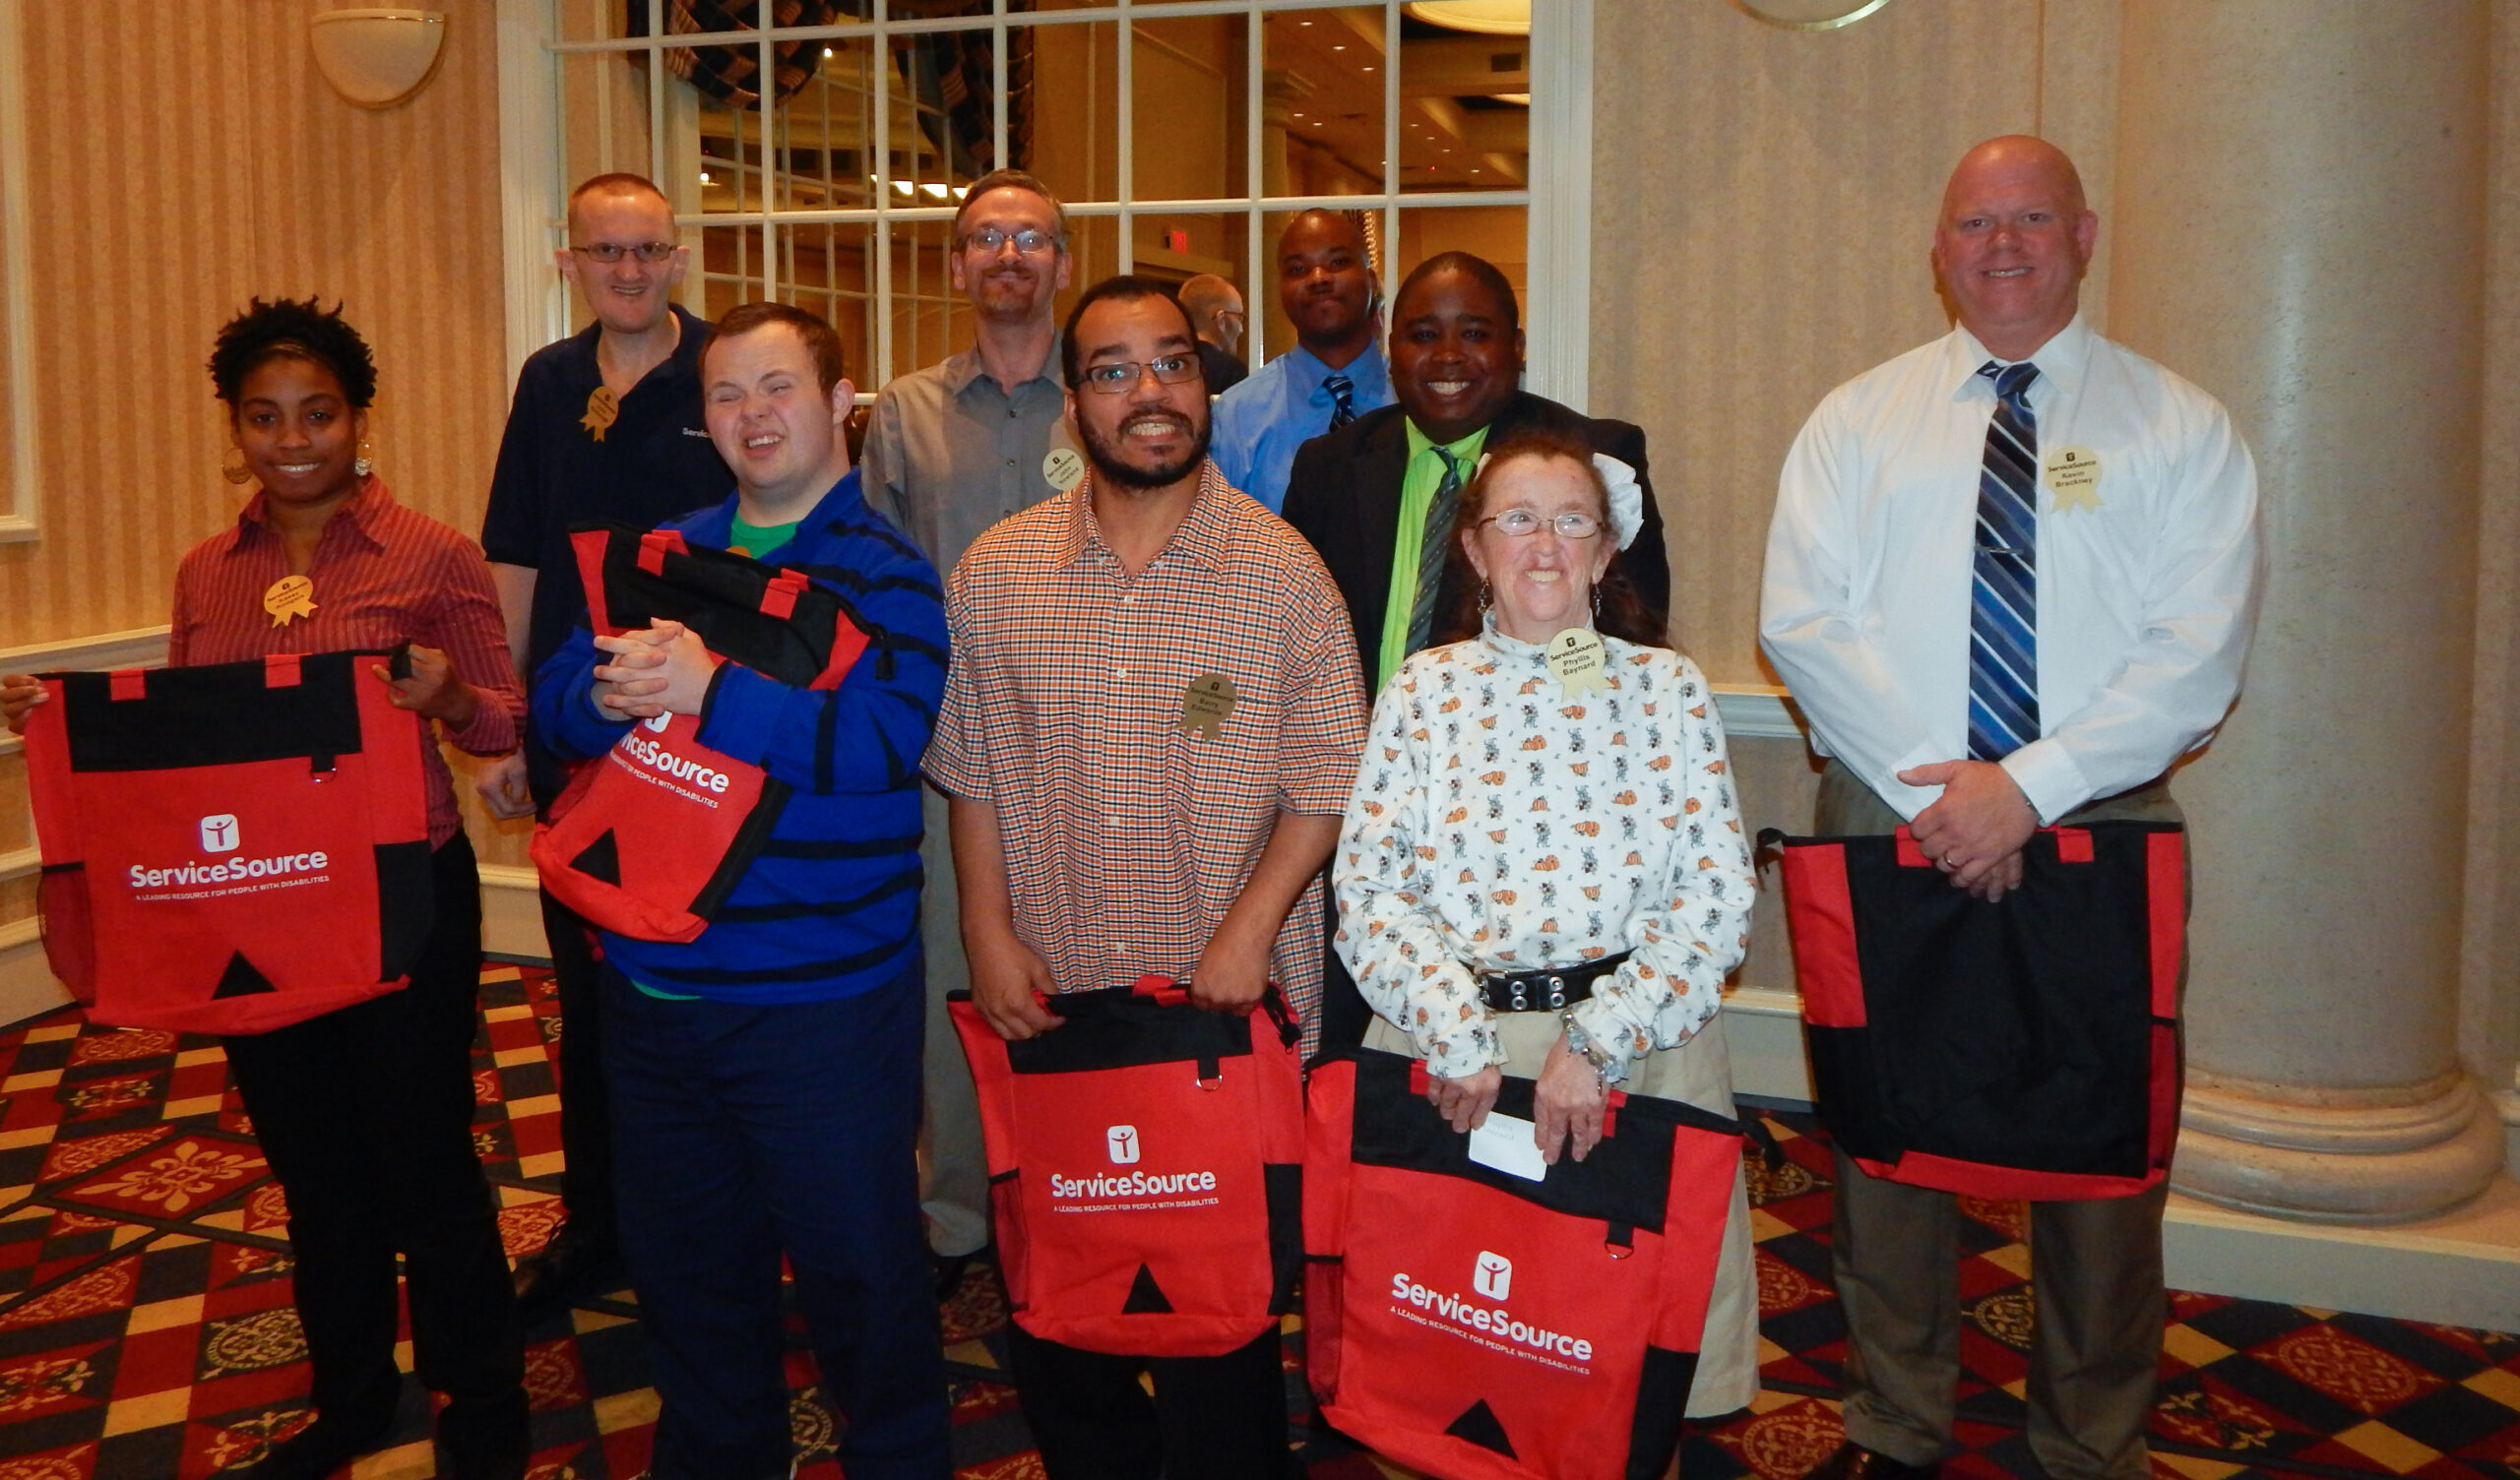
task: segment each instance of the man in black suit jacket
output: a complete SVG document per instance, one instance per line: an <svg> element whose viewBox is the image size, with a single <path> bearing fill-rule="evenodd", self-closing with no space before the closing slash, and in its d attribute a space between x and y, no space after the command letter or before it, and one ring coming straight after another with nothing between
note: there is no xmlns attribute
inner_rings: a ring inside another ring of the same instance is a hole
<svg viewBox="0 0 2520 1480"><path fill-rule="evenodd" d="M1615 559L1649 608L1660 614L1669 608L1670 575L1662 522L1648 474L1645 433L1632 423L1591 417L1518 388L1525 346L1513 289L1493 265L1467 253L1448 252L1429 259L1408 277L1394 304L1389 373L1398 401L1302 445L1292 467L1283 513L1320 554L1349 604L1369 688L1377 691L1409 649L1388 653L1385 643L1413 427L1419 443L1465 451L1464 482L1479 451L1524 429L1559 432L1632 466L1643 493L1643 524L1637 539ZM1436 598L1436 612L1451 611L1456 595L1447 583ZM1472 448L1462 446L1483 430L1485 436Z"/></svg>
<svg viewBox="0 0 2520 1480"><path fill-rule="evenodd" d="M1589 417L1518 388L1525 345L1513 289L1493 265L1467 253L1448 252L1429 259L1409 276L1394 303L1389 366L1397 402L1305 443L1294 456L1282 516L1309 540L1331 573L1350 610L1369 690L1378 691L1413 646L1407 610L1393 611L1396 556L1416 570L1424 537L1422 523L1403 540L1404 492L1414 459L1436 459L1438 448L1457 458L1465 484L1480 452L1519 431L1540 430L1565 435L1633 467L1644 499L1639 536L1613 560L1657 615L1669 609L1670 578L1662 522L1648 475L1645 433L1632 423ZM1370 1014L1334 951L1326 956L1322 1014L1324 1046L1360 1042ZM1440 465L1428 461L1418 466L1420 489L1440 479ZM1449 576L1432 608L1439 614L1455 608ZM1436 628L1428 643L1458 638Z"/></svg>

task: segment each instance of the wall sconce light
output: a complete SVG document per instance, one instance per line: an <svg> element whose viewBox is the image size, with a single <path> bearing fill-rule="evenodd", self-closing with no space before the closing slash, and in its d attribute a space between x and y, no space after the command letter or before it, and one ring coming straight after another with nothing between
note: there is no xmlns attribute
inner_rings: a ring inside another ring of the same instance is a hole
<svg viewBox="0 0 2520 1480"><path fill-rule="evenodd" d="M347 8L317 13L310 18L310 41L318 66L337 92L354 104L375 110L391 106L412 94L430 79L441 57L445 29L444 14L410 8Z"/></svg>
<svg viewBox="0 0 2520 1480"><path fill-rule="evenodd" d="M1837 30L1862 20L1883 9L1889 0L1731 0L1734 7L1753 19L1781 29L1807 32Z"/></svg>

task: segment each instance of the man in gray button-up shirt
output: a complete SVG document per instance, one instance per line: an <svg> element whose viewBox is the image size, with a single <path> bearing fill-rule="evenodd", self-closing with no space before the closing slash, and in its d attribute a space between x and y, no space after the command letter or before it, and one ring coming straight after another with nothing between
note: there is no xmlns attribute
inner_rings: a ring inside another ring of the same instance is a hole
<svg viewBox="0 0 2520 1480"><path fill-rule="evenodd" d="M951 279L974 305L975 346L888 384L878 398L861 459L863 498L919 547L941 575L948 574L974 539L998 521L1060 491L1084 470L1080 451L1066 423L1054 301L1071 277L1063 207L1040 181L1019 170L998 170L974 183L956 218ZM921 921L927 976L922 1202L942 1299L958 1284L969 1258L988 1242L986 1164L972 1078L943 1006L947 992L968 987L944 798L927 791L921 853L927 876Z"/></svg>

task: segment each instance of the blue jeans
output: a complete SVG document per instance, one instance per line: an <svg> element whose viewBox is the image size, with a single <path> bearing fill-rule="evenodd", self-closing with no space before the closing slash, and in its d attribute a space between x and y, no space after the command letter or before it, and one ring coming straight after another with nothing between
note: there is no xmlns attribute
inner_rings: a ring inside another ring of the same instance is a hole
<svg viewBox="0 0 2520 1480"><path fill-rule="evenodd" d="M604 969L605 1064L611 1086L620 1242L637 1291L654 1383L662 1403L652 1455L654 1480L768 1480L788 1474L790 1450L780 1280L781 1255L788 1261L829 1403L846 1426L839 1456L851 1480L946 1480L948 1406L938 1316L927 1273L914 1154L920 1108L921 973L914 967L894 984L842 1000L772 1006L659 1000L637 991L608 964Z"/></svg>

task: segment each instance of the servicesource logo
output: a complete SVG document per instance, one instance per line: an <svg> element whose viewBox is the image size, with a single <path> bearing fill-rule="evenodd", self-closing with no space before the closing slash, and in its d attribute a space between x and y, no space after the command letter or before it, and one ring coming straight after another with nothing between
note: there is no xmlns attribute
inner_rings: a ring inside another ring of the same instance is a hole
<svg viewBox="0 0 2520 1480"><path fill-rule="evenodd" d="M1211 1169L1166 1172L1139 1170L1124 1172L1098 1172L1072 1177L1052 1171L1047 1180L1053 1201L1085 1204L1061 1210L1101 1211L1206 1205L1217 1202L1218 1178ZM1120 1124L1107 1127L1103 1136L1103 1152L1113 1167L1135 1167L1146 1153L1143 1139L1134 1125Z"/></svg>
<svg viewBox="0 0 2520 1480"><path fill-rule="evenodd" d="M724 794L731 780L726 773L690 757L677 754L662 744L644 738L641 728L663 732L652 719L626 733L616 747L616 754L625 755L633 761L663 777L714 794ZM656 717L669 721L669 715Z"/></svg>
<svg viewBox="0 0 2520 1480"><path fill-rule="evenodd" d="M1541 1326L1502 1308L1512 1290L1513 1263L1504 1255L1482 1250L1476 1256L1469 1274L1473 1291L1489 1304L1455 1291L1445 1292L1428 1287L1404 1270L1394 1273L1389 1296L1403 1318L1448 1330L1492 1348L1561 1368L1592 1361L1595 1347L1590 1339Z"/></svg>
<svg viewBox="0 0 2520 1480"><path fill-rule="evenodd" d="M129 887L137 891L167 890L203 890L214 894L251 892L276 886L317 882L330 865L329 854L321 849L251 856L244 853L239 819L232 813L215 813L199 818L196 832L201 850L205 855L229 854L160 867L134 863L126 870Z"/></svg>

